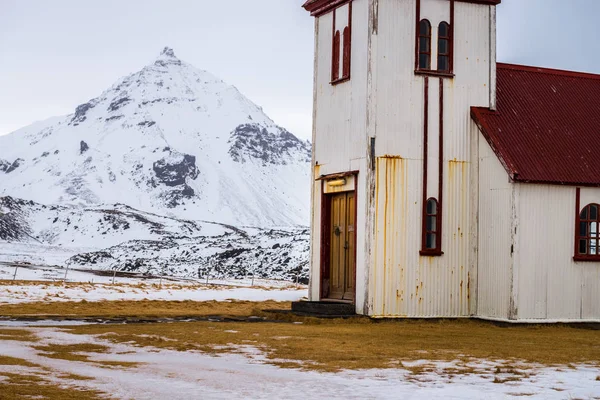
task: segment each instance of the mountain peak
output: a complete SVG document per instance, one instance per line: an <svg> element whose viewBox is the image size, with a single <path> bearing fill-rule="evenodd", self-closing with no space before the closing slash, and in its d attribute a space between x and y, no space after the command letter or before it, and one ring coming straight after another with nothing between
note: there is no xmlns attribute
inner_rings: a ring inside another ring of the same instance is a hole
<svg viewBox="0 0 600 400"><path fill-rule="evenodd" d="M167 46L167 47L164 48L160 54L161 57L165 57L176 58L175 54L173 49Z"/></svg>
<svg viewBox="0 0 600 400"><path fill-rule="evenodd" d="M177 65L181 65L181 61L176 57L173 49L167 46L162 51L157 59L154 64L158 66L166 67L167 65L171 65L173 64Z"/></svg>

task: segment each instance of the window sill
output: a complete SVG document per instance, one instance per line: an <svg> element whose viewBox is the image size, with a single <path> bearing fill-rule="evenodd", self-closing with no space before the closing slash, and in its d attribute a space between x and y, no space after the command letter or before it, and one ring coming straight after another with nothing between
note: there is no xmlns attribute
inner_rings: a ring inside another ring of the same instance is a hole
<svg viewBox="0 0 600 400"><path fill-rule="evenodd" d="M453 73L449 72L445 72L433 70L416 69L414 72L417 75L433 76L437 77L441 77L454 78L455 76Z"/></svg>
<svg viewBox="0 0 600 400"><path fill-rule="evenodd" d="M349 75L348 77L344 77L330 82L331 85L337 85L346 82L350 80L350 79Z"/></svg>
<svg viewBox="0 0 600 400"><path fill-rule="evenodd" d="M573 260L577 262L600 262L600 255L591 256L579 255L578 255L573 257Z"/></svg>
<svg viewBox="0 0 600 400"><path fill-rule="evenodd" d="M427 256L438 257L444 255L444 252L440 250L422 250L419 252L420 256Z"/></svg>

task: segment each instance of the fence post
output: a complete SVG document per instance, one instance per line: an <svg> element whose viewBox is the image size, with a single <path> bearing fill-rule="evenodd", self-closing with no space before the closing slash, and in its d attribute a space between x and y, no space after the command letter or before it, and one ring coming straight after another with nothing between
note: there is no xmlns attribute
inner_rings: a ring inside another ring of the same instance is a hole
<svg viewBox="0 0 600 400"><path fill-rule="evenodd" d="M13 278L13 281L17 280L16 279L16 277L18 269L18 265L15 265L15 270Z"/></svg>
<svg viewBox="0 0 600 400"><path fill-rule="evenodd" d="M116 284L115 283L116 271L116 266L113 271L112 285Z"/></svg>
<svg viewBox="0 0 600 400"><path fill-rule="evenodd" d="M66 283L67 277L67 273L68 275L69 267L67 263L67 265L63 281L65 281Z"/></svg>

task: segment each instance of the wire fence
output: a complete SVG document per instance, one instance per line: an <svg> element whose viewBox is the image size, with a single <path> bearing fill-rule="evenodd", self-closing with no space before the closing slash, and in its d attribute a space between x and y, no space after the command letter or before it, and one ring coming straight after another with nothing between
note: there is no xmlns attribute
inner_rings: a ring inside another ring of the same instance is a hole
<svg viewBox="0 0 600 400"><path fill-rule="evenodd" d="M163 282L175 284L177 283L210 286L252 287L257 286L283 286L287 284L293 284L300 285L300 272L291 280L273 278L257 277L254 270L242 277L210 276L215 273L215 265L211 264L210 268L205 270L205 275L196 277L183 277L168 275L166 264L161 268L159 274L155 274L121 271L115 268L110 270L104 270L38 265L24 262L0 262L0 268L12 274L12 281L35 281L70 282L108 284L112 285L125 283L129 280L147 281L162 286ZM35 271L33 275L24 271ZM75 278L75 274L80 275Z"/></svg>

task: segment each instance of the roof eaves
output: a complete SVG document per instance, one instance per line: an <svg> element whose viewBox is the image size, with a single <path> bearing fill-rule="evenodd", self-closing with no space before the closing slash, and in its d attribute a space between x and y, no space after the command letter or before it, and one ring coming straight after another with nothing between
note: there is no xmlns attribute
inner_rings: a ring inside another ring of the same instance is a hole
<svg viewBox="0 0 600 400"><path fill-rule="evenodd" d="M556 69L542 67L523 65L517 64L497 63L497 68L500 69L516 71L525 72L529 72L546 74L550 75L565 76L577 78L600 80L600 74L589 73L585 72L572 71Z"/></svg>
<svg viewBox="0 0 600 400"><path fill-rule="evenodd" d="M519 181L519 175L512 161L506 156L507 152L503 150L502 146L493 139L491 132L491 130L487 124L484 117L485 114L496 113L487 108L479 107L471 107L471 117L494 152L503 166L510 178L514 181Z"/></svg>

